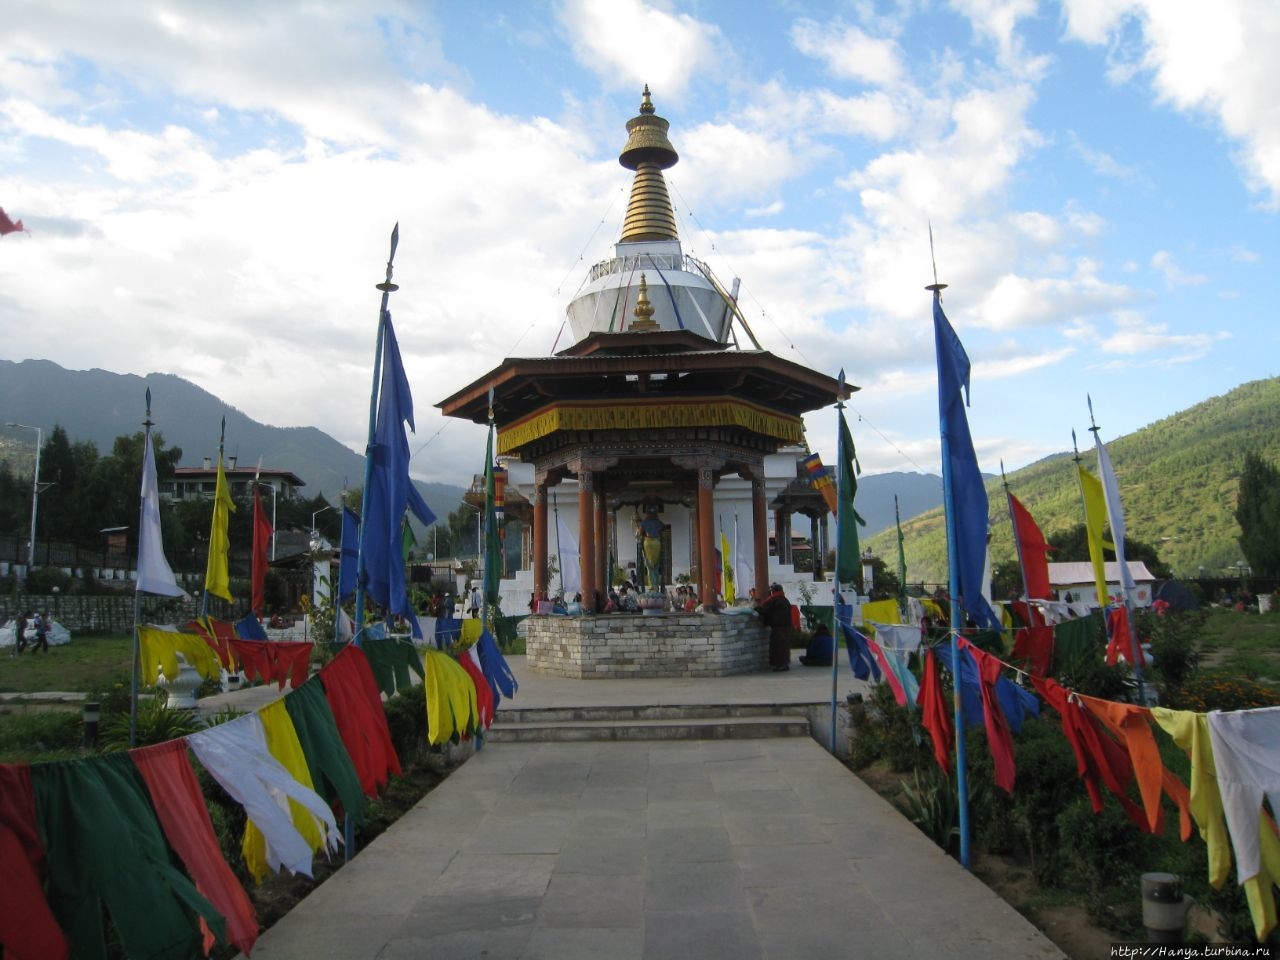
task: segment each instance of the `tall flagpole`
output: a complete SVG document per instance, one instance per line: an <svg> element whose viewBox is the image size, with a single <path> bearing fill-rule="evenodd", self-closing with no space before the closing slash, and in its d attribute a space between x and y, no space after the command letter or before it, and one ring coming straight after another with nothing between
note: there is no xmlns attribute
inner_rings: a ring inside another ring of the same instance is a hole
<svg viewBox="0 0 1280 960"><path fill-rule="evenodd" d="M135 590L134 616L131 659L129 743L131 749L136 746L137 709L140 674L140 644L139 625L141 617L141 591ZM144 430L144 452L149 439L152 425L151 412L151 392L149 386L145 392L146 402L146 414L143 422ZM145 496L140 492L139 518L144 515L145 505ZM142 522L140 518L140 536Z"/></svg>
<svg viewBox="0 0 1280 960"><path fill-rule="evenodd" d="M958 645L958 626L961 622L958 547L954 511L949 431L946 417L940 416L940 432L949 578L950 604L950 623L949 634L953 674L953 704L956 745L957 789L960 837L960 863L966 870L970 869L970 837L964 714L961 696L961 664ZM948 286L937 282L935 262L933 284L925 287L933 293L935 301L940 301L940 292ZM931 259L933 248L930 225Z"/></svg>
<svg viewBox="0 0 1280 960"><path fill-rule="evenodd" d="M840 634L839 614L841 557L842 538L840 527L841 522L857 522L853 516L841 517L837 512L836 541L832 592L833 614L829 749L832 755L836 755L837 713L839 646L836 639ZM841 424L844 409L845 373L841 368L838 377L838 387L836 404L837 414L836 502L838 509L842 504L844 469L846 452L843 448L845 431Z"/></svg>
<svg viewBox="0 0 1280 960"><path fill-rule="evenodd" d="M1128 584L1131 578L1127 570L1127 555L1125 554L1124 533L1122 528L1119 537L1111 518L1110 496L1107 496L1108 522L1113 541L1117 559L1118 574L1121 590L1122 603L1125 609L1129 636L1131 662L1138 690L1139 703L1145 706L1146 702L1140 649L1133 618L1133 602ZM1092 406L1091 397L1087 395L1087 400L1091 425L1089 429L1094 435L1096 446L1101 449L1100 433L1095 421ZM1099 461L1099 472L1106 491L1107 477L1102 470L1101 455ZM1114 486L1114 474L1112 470L1112 478Z"/></svg>
<svg viewBox="0 0 1280 960"><path fill-rule="evenodd" d="M484 546L485 556L482 581L481 623L484 630L489 624L489 586L493 565L497 563L497 558L491 555L490 545L495 532L493 528L496 524L494 513L493 465L492 458L494 431L494 391L491 385L488 391L487 421L488 425L488 441L486 449L484 527Z"/></svg>
<svg viewBox="0 0 1280 960"><path fill-rule="evenodd" d="M357 647L362 645L366 575L364 545L364 527L370 495L369 489L372 479L374 447L386 321L390 294L398 289L398 285L392 282L394 258L398 244L398 221L391 232L389 258L386 265L384 281L375 285L382 293L377 329L366 450L366 458L362 494L361 517L361 534L358 541L355 608L353 641Z"/></svg>

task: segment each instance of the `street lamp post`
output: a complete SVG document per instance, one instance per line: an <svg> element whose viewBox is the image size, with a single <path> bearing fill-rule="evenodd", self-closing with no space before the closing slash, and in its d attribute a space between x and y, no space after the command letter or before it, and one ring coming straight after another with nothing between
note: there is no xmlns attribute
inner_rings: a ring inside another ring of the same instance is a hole
<svg viewBox="0 0 1280 960"><path fill-rule="evenodd" d="M332 505L327 505L311 514L310 534L313 544L318 544L319 535L316 526L316 518L322 513L332 508Z"/></svg>
<svg viewBox="0 0 1280 960"><path fill-rule="evenodd" d="M310 607L314 607L317 601L316 590L316 568L317 564L315 555L320 548L321 544L320 536L316 527L316 518L322 513L332 508L332 505L327 505L312 513L311 517L309 545L311 550L311 568L312 572L310 598ZM306 638L308 624L311 614L309 608L304 614L304 639Z"/></svg>
<svg viewBox="0 0 1280 960"><path fill-rule="evenodd" d="M28 545L28 574L35 569L36 536L38 509L38 499L41 489L40 478L40 463L42 447L42 428L13 422L8 422L6 426L35 430L36 436L35 463L34 467L32 491L32 502L30 526L30 537Z"/></svg>

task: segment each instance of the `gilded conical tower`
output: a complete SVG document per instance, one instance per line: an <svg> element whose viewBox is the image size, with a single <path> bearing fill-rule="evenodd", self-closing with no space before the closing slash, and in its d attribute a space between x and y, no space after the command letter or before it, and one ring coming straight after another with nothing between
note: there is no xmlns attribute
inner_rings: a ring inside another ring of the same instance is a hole
<svg viewBox="0 0 1280 960"><path fill-rule="evenodd" d="M674 215L662 170L675 166L679 157L667 138L669 122L655 114L648 85L644 89L639 115L627 122L628 141L619 158L621 165L636 172L620 242L663 240L678 240Z"/></svg>
<svg viewBox="0 0 1280 960"><path fill-rule="evenodd" d="M731 317L728 298L705 264L682 253L675 217L663 172L676 164L679 156L668 138L669 122L656 114L650 91L645 85L638 114L626 123L628 139L619 157L620 165L635 172L621 235L615 247L615 256L592 266L588 284L566 309L574 336L580 340L593 333L631 331L643 272L651 283L646 311L651 313L635 332L685 330L719 343L727 342Z"/></svg>

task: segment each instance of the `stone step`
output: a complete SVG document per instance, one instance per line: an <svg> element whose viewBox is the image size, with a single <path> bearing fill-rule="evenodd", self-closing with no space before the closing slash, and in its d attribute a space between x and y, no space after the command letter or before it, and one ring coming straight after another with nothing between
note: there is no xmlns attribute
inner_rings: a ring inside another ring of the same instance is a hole
<svg viewBox="0 0 1280 960"><path fill-rule="evenodd" d="M518 723L495 722L485 737L492 742L630 741L651 740L756 739L783 737L806 737L810 735L810 723L807 717L799 715L766 715L762 716L681 717L624 720L598 719L532 720Z"/></svg>
<svg viewBox="0 0 1280 960"><path fill-rule="evenodd" d="M812 708L820 708L825 704L815 703L695 704L591 706L525 708L504 705L498 711L495 722L501 724L543 723L573 721L612 721L617 722L698 719L794 716L808 716Z"/></svg>

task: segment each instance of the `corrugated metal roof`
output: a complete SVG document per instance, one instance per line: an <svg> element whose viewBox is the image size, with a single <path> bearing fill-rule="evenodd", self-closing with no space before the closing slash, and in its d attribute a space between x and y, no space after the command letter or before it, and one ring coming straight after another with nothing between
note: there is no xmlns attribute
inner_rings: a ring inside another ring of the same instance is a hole
<svg viewBox="0 0 1280 960"><path fill-rule="evenodd" d="M1094 584L1095 580L1092 565L1088 562L1052 562L1048 564L1050 584L1056 586L1066 586ZM1156 579L1142 561L1127 561L1127 566L1135 583L1152 582ZM1119 583L1120 577L1119 564L1115 561L1109 561L1104 564L1107 583Z"/></svg>

